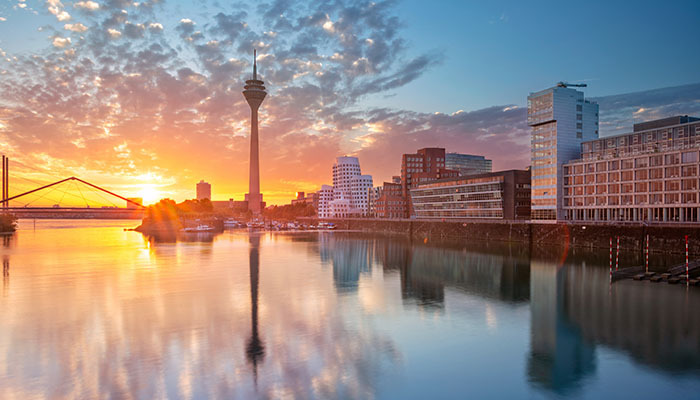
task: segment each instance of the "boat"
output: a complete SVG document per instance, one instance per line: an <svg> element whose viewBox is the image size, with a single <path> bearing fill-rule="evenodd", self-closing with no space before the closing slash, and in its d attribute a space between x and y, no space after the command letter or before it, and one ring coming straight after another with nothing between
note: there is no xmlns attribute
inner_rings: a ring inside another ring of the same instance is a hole
<svg viewBox="0 0 700 400"><path fill-rule="evenodd" d="M201 224L195 227L187 227L183 229L182 230L182 231L190 233L191 232L196 232L194 233L203 232L211 232L215 230L214 228L208 225L204 224Z"/></svg>
<svg viewBox="0 0 700 400"><path fill-rule="evenodd" d="M224 219L223 225L226 227L238 227L242 225L241 223L234 219L230 218L229 218L225 220Z"/></svg>

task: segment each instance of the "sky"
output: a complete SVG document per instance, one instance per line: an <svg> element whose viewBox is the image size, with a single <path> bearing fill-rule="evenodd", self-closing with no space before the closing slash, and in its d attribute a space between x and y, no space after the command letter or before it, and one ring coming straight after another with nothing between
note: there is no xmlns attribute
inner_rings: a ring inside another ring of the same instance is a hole
<svg viewBox="0 0 700 400"><path fill-rule="evenodd" d="M624 1L589 2L373 1L344 0L322 1L275 0L270 2L89 0L85 1L5 0L0 5L0 151L11 158L11 195L73 175L127 196L143 196L148 204L165 196L179 201L194 197L196 181L210 181L214 200L241 199L247 190L249 109L241 93L244 80L251 77L253 47L259 49L258 67L269 93L260 110L261 189L268 204L287 204L297 191L311 192L332 181L331 169L335 156L357 155L364 173L373 175L376 186L400 173L400 155L427 146L491 157L495 170L528 167L530 133L526 123L526 95L564 81L586 83L585 95L600 103L601 135L629 132L633 123L676 114L700 115L700 53L696 49L700 26L686 17L700 12L698 1L635 2L633 7Z"/></svg>

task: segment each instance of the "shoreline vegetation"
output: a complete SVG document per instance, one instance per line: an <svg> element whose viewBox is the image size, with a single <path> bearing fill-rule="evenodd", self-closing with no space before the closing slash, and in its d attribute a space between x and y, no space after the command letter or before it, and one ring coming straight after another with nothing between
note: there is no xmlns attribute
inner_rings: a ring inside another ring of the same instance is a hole
<svg viewBox="0 0 700 400"><path fill-rule="evenodd" d="M248 221L254 218L248 210L215 210L210 200L206 199L200 200L188 200L178 203L170 199L162 199L161 201L148 207L141 224L133 230L149 235L158 236L176 236L182 229L203 225L207 225L213 228L213 232L223 232L223 221L227 218ZM276 206L271 206L265 209L261 215L262 219L291 221L301 217L312 217L317 213L311 204L299 204Z"/></svg>
<svg viewBox="0 0 700 400"><path fill-rule="evenodd" d="M8 213L0 213L0 233L12 233L16 231L17 225L17 219L15 215Z"/></svg>
<svg viewBox="0 0 700 400"><path fill-rule="evenodd" d="M199 200L187 200L178 204L174 200L168 199L162 199L159 202L148 207L141 224L133 230L150 235L165 235L169 236L176 235L184 228L205 224L213 228L215 233L223 231L223 220L221 216L215 213L211 201L207 199Z"/></svg>

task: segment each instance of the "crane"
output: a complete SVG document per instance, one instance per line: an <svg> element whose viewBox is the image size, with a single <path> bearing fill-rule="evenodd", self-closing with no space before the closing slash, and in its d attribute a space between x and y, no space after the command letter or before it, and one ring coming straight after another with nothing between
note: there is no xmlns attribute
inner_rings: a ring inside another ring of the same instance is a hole
<svg viewBox="0 0 700 400"><path fill-rule="evenodd" d="M556 84L557 87L561 87L565 88L570 87L587 87L587 84L573 84L561 81Z"/></svg>

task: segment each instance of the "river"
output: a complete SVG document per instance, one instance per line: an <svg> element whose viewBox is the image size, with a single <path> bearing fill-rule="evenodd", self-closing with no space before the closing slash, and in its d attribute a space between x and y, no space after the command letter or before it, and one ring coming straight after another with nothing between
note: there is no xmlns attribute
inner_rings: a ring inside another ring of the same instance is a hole
<svg viewBox="0 0 700 400"><path fill-rule="evenodd" d="M608 253L562 248L537 248L507 243L411 242L405 238L338 232L254 232L235 230L216 235L190 235L186 241L162 242L125 229L138 225L136 221L21 220L19 231L2 242L3 279L0 291L0 399L65 398L136 398L140 399L275 398L440 399L491 398L698 398L700 391L700 288L647 282L624 281L608 284ZM622 254L625 261L637 254Z"/></svg>

